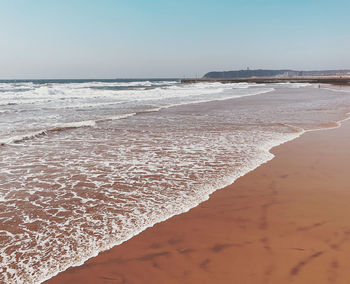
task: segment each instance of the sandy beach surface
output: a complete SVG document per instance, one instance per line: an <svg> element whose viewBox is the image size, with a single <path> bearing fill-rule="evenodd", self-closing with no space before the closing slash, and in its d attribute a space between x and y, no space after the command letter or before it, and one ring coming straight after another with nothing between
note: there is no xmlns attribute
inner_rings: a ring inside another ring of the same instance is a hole
<svg viewBox="0 0 350 284"><path fill-rule="evenodd" d="M209 200L186 213L176 216L145 231L126 242L89 260L83 266L71 268L45 283L237 283L350 283L349 261L350 241L350 226L349 222L350 210L349 170L350 162L350 121L345 121L340 128L309 132L294 140L271 150L277 157L252 172L237 180L234 184L212 194Z"/></svg>

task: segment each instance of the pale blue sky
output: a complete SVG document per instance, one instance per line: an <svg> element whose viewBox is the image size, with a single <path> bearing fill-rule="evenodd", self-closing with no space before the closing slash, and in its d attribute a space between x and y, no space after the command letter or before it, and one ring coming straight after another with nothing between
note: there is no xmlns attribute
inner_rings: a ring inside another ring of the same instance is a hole
<svg viewBox="0 0 350 284"><path fill-rule="evenodd" d="M0 78L120 78L201 76L208 71L241 69L246 67L255 68L327 69L350 68L350 0L344 0L200 0L178 0L174 1L158 0L121 0L0 0Z"/></svg>

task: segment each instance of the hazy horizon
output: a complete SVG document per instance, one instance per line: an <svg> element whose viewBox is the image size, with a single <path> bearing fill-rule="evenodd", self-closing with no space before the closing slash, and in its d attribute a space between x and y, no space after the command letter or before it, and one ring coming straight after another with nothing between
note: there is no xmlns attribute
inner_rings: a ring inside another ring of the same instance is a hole
<svg viewBox="0 0 350 284"><path fill-rule="evenodd" d="M299 0L287 3L275 0L231 1L186 1L114 1L106 0L97 2L93 1L46 1L40 0L33 2L19 0L3 2L0 12L0 63L0 79L113 79L201 77L209 71L224 71L246 69L284 69L305 70L350 69L350 58L347 53L350 48L350 33L347 29L350 23L347 13L350 3L346 1L303 1Z"/></svg>
<svg viewBox="0 0 350 284"><path fill-rule="evenodd" d="M22 80L27 81L25 80L32 81L38 81L42 80L46 81L55 80L78 80L132 80L154 80L161 79L159 80L174 79L191 78L195 78L195 76L193 77L183 77L179 76L181 77L126 77L104 78L100 77L83 78L85 77L77 78L73 78L75 77L69 78L18 78L12 79L14 78L0 78L0 82L3 81L20 81ZM250 71L263 70L282 70L305 71L329 71L333 70L338 71L346 71L350 70L350 68L346 69L347 68L339 69L321 69L315 70L317 69L310 70L312 69L306 70L298 70L289 68L269 69L264 68L260 68L258 69L249 69ZM211 70L205 73L214 72L222 72L239 71L243 71L247 69L235 69L231 70ZM204 76L206 74L201 74L203 75L197 76L199 78Z"/></svg>

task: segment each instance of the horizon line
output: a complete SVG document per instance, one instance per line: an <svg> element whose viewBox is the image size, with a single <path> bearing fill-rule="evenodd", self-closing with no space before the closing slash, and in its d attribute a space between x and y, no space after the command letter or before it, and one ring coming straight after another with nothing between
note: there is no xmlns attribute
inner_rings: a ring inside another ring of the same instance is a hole
<svg viewBox="0 0 350 284"><path fill-rule="evenodd" d="M165 77L127 77L105 78L100 78L96 77L86 78L88 77L82 78L62 78L64 77L58 78L0 78L0 81L32 81L37 80L35 81L46 80L154 80L159 79L163 80L170 79L195 78L193 76ZM216 70L208 71L201 76L194 76L200 78L201 78L208 73L215 72L221 72L244 71L251 71L264 70L271 71L269 70L278 71L285 70L302 72L319 71L350 71L350 66L349 69L345 68L335 69L334 68L330 69L296 69L282 68L274 69L270 68L266 69L262 68L252 69L248 68L244 69L221 70Z"/></svg>

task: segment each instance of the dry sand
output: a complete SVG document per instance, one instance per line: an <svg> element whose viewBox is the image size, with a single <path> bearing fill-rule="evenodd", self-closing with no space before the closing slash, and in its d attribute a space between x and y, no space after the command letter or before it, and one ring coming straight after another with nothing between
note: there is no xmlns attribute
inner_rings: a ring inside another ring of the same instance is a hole
<svg viewBox="0 0 350 284"><path fill-rule="evenodd" d="M234 184L214 193L208 201L186 213L176 216L145 231L123 244L92 258L81 267L71 268L48 281L47 283L185 283L309 283L350 283L350 138L350 121L346 121L341 128L306 133L302 137L273 149L276 158L236 181Z"/></svg>

